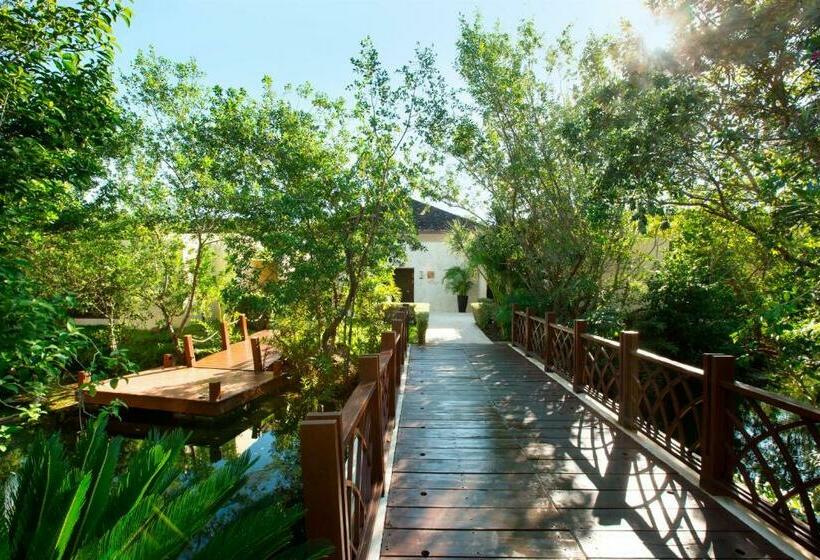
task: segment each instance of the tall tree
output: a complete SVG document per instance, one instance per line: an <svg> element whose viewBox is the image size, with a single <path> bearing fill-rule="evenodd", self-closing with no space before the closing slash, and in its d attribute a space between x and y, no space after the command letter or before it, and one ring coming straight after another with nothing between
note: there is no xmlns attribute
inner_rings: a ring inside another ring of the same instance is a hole
<svg viewBox="0 0 820 560"><path fill-rule="evenodd" d="M230 140L224 154L232 162L224 167L241 187L236 226L243 232L244 255L266 262L273 273L267 292L278 314L297 313L315 325L314 336L307 332L309 350L329 353L335 350L341 327L372 290L364 288L389 269L389 259L401 256L407 246L417 244L410 203L410 192L428 176L423 158L415 150L414 118L422 102L421 85L431 74L430 58L423 55L416 64L399 69L396 79L380 64L375 48L365 40L360 55L352 60L356 77L351 87L353 103L349 108L342 100L332 100L305 87L299 89L300 96L309 104L310 110L301 110L287 100L274 95L270 83L262 103L223 104L220 134ZM254 164L247 169L235 162L250 162Z"/></svg>

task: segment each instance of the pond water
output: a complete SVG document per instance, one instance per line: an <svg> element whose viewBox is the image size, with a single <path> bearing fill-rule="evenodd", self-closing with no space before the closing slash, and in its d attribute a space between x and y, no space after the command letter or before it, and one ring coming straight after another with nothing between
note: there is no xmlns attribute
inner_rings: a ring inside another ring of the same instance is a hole
<svg viewBox="0 0 820 560"><path fill-rule="evenodd" d="M135 409L120 409L118 418L112 416L109 420L108 431L110 435L126 438L123 447L123 463L152 430L163 432L180 429L189 435L184 451L184 466L191 475L205 475L246 451L254 462L246 475L247 480L234 502L252 502L264 497L273 497L287 505L301 504L298 425L307 413L323 408L320 400L302 392L300 387L287 387L281 393L264 396L226 415L215 418L198 417ZM91 419L90 413L81 414L74 408L64 410L45 419L41 425L45 432L60 432L68 448L73 448L79 430L80 416L85 423ZM26 450L36 431L27 429L14 440L14 448L4 455L0 475L0 484L21 466Z"/></svg>

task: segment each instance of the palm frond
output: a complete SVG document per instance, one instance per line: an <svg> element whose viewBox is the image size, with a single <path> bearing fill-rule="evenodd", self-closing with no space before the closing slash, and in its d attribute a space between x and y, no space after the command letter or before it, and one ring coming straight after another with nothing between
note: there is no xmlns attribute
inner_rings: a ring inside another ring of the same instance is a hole
<svg viewBox="0 0 820 560"><path fill-rule="evenodd" d="M292 541L292 526L302 517L302 512L295 508L284 510L279 505L270 505L262 509L248 508L239 515L224 529L220 531L201 549L191 558L195 560L224 560L250 558L264 558L268 555L277 553L286 548Z"/></svg>

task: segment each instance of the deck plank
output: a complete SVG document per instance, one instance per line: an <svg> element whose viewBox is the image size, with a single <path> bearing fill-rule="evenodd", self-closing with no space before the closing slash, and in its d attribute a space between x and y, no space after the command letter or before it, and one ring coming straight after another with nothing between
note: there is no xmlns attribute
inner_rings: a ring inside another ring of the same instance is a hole
<svg viewBox="0 0 820 560"><path fill-rule="evenodd" d="M702 493L640 447L514 351L503 345L449 345L414 348L406 381L380 554L385 558L718 558L774 558L782 555Z"/></svg>

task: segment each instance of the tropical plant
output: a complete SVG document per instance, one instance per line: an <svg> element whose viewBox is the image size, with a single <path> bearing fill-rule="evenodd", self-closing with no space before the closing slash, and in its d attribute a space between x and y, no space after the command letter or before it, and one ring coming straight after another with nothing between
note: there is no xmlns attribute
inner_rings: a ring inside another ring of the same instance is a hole
<svg viewBox="0 0 820 560"><path fill-rule="evenodd" d="M454 266L446 270L442 281L445 285L447 289L456 295L463 296L467 295L473 284L470 271L467 268L459 266Z"/></svg>
<svg viewBox="0 0 820 560"><path fill-rule="evenodd" d="M302 515L298 509L284 509L275 503L261 502L235 513L221 510L239 490L252 461L246 454L227 462L204 478L192 479L183 472L180 459L187 437L179 430L163 435L151 434L126 461L121 456L123 441L120 437L111 438L106 434L107 416L104 412L81 435L75 452L67 452L58 434L38 436L30 448L24 466L6 484L3 495L5 502L0 525L0 559L38 558L61 559L107 558L150 559L185 557L195 559L264 558L320 558L329 552L325 547L290 547L293 526Z"/></svg>

